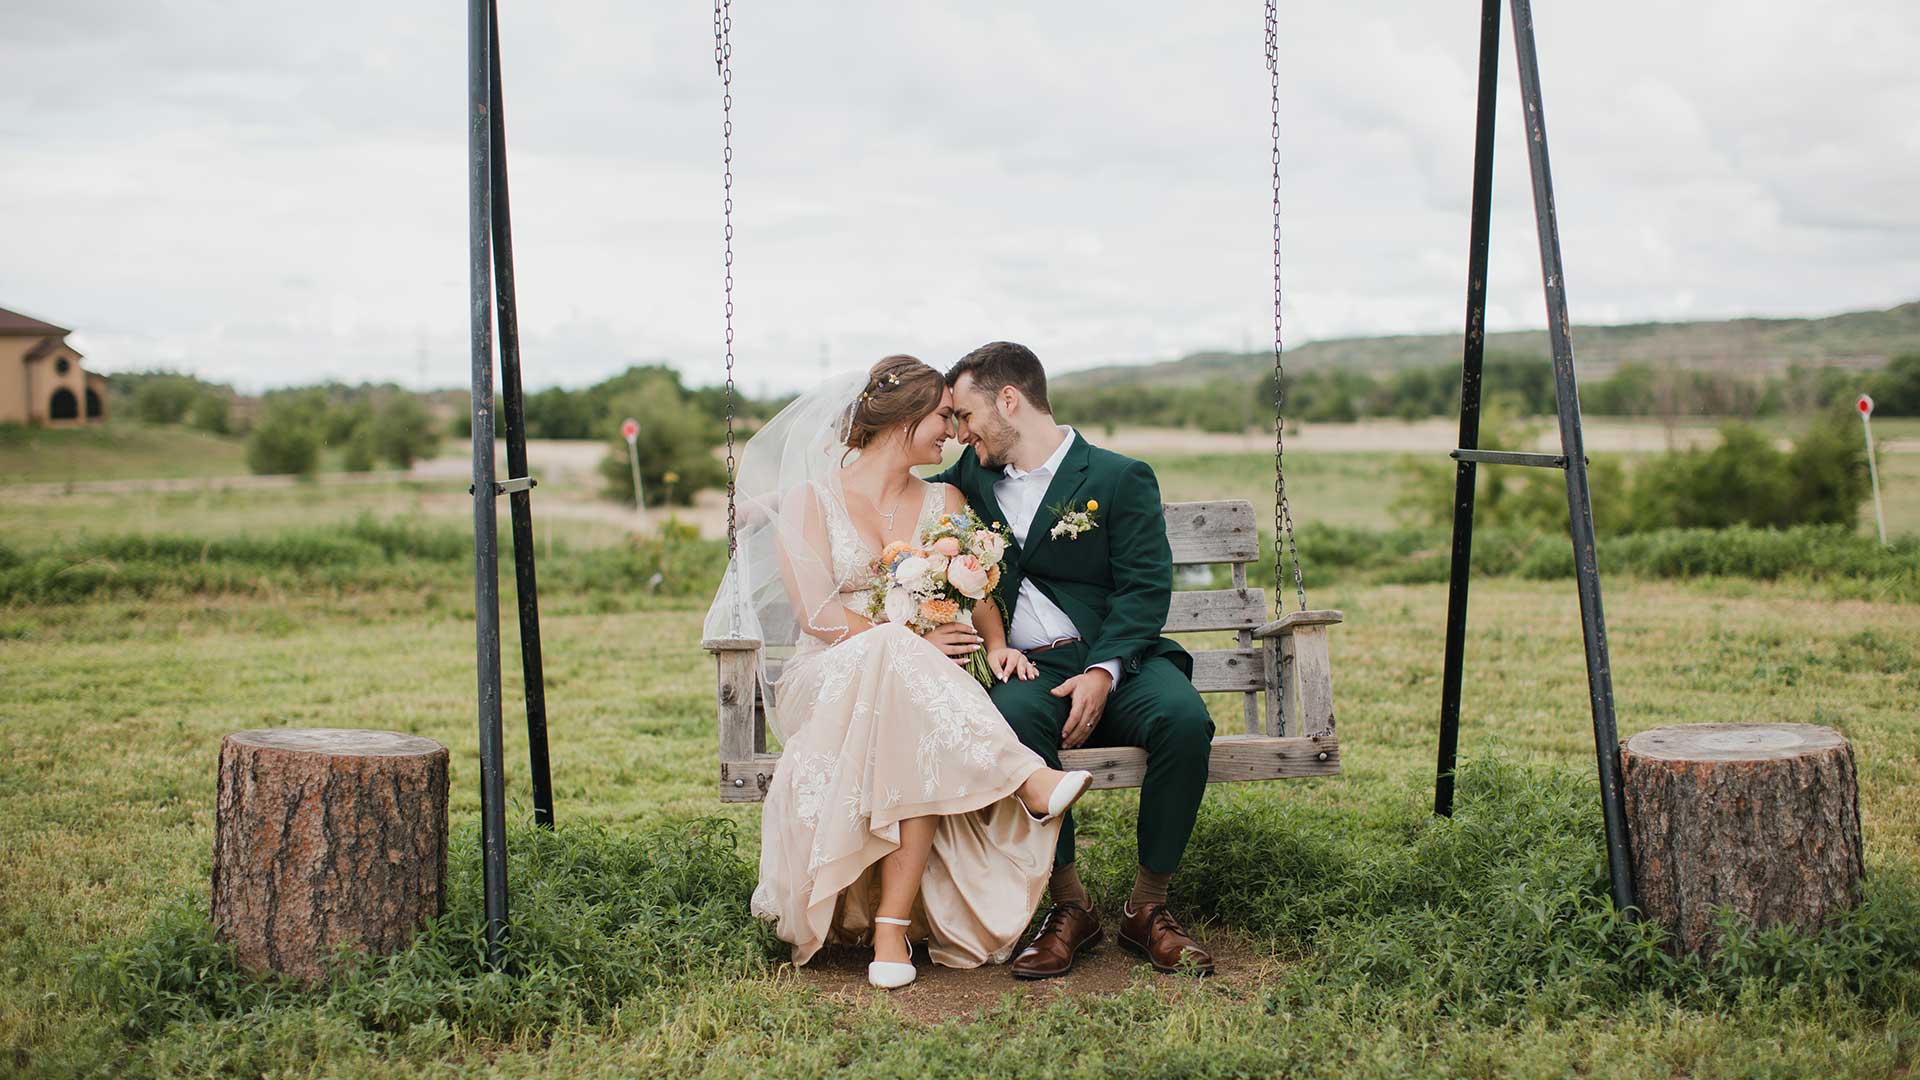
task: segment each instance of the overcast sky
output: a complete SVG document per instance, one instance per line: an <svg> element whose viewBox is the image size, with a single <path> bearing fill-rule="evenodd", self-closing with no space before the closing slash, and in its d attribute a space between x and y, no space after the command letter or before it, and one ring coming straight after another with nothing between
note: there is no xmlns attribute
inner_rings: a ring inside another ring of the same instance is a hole
<svg viewBox="0 0 1920 1080"><path fill-rule="evenodd" d="M1257 2L742 3L734 5L738 357L748 390L783 388L899 350L942 364L990 338L1024 340L1055 369L1261 345L1269 331L1267 84ZM180 0L0 1L0 305L61 323L99 371L171 366L249 390L327 378L461 386L466 381L465 5L221 3ZM1920 296L1920 4L1538 0L1535 11L1570 301L1579 322L1818 313L1893 305ZM528 385L585 385L638 361L668 361L700 383L720 378L720 137L710 9L694 2L506 2L501 15L519 293ZM1287 342L1360 334L1457 330L1462 320L1478 3L1466 0L1284 4L1281 83ZM1490 325L1499 330L1544 325L1509 27L1504 30Z"/></svg>

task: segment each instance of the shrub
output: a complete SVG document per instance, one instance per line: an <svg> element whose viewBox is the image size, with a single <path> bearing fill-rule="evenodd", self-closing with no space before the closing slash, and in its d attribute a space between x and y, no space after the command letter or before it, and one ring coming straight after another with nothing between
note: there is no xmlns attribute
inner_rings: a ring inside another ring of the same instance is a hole
<svg viewBox="0 0 1920 1080"><path fill-rule="evenodd" d="M1790 502L1797 508L1796 522L1806 524L1833 524L1851 527L1856 523L1859 507L1869 495L1870 482L1866 466L1864 441L1850 412L1828 410L1819 415L1795 445L1789 462L1791 470Z"/></svg>
<svg viewBox="0 0 1920 1080"><path fill-rule="evenodd" d="M1695 449L1679 454L1668 454L1641 467L1633 494L1633 519L1647 528L1665 526L1724 528L1735 523L1775 527L1791 524L1792 479L1787 470L1787 456L1751 424L1728 424L1721 429L1721 443L1710 450Z"/></svg>
<svg viewBox="0 0 1920 1080"><path fill-rule="evenodd" d="M185 375L159 374L142 379L135 390L133 400L135 417L145 422L159 424L177 424L183 420L202 395L201 383L195 379Z"/></svg>
<svg viewBox="0 0 1920 1080"><path fill-rule="evenodd" d="M378 448L371 426L367 425L355 429L346 442L343 458L343 467L347 472L363 473L373 470L378 458Z"/></svg>
<svg viewBox="0 0 1920 1080"><path fill-rule="evenodd" d="M395 468L403 470L410 469L415 461L430 456L438 447L439 437L427 412L411 394L402 394L392 398L373 416L370 426L372 443L379 456Z"/></svg>
<svg viewBox="0 0 1920 1080"><path fill-rule="evenodd" d="M188 422L191 427L211 434L225 435L231 432L231 396L222 390L204 390L194 399L188 415Z"/></svg>
<svg viewBox="0 0 1920 1080"><path fill-rule="evenodd" d="M1895 357L1884 370L1870 382L1870 392L1875 400L1876 412L1890 416L1920 416L1920 352L1911 352Z"/></svg>
<svg viewBox="0 0 1920 1080"><path fill-rule="evenodd" d="M640 424L637 449L642 482L649 506L669 502L688 505L698 490L725 485L725 466L713 457L712 449L718 433L710 419L690 408L669 381L662 379L647 390L633 391L612 400L613 417L634 417ZM600 467L606 497L632 503L634 491L626 441L616 434L609 442L609 450ZM674 483L666 482L668 473L674 474Z"/></svg>
<svg viewBox="0 0 1920 1080"><path fill-rule="evenodd" d="M292 588L347 590L387 587L451 586L471 572L472 536L466 529L415 519L383 519L363 515L350 524L291 530L263 536L210 537L173 534L130 534L87 537L36 550L0 544L0 603L71 603L102 595L246 594ZM693 528L668 519L657 533L633 538L628 544L578 550L554 543L539 572L543 601L584 602L596 610L624 610L646 603L649 597L710 596L727 561L724 541L701 539ZM502 545L501 564L512 563L511 545Z"/></svg>
<svg viewBox="0 0 1920 1080"><path fill-rule="evenodd" d="M325 409L324 403L302 395L270 397L263 407L248 437L246 452L249 467L255 474L310 474L317 464L321 443L321 424Z"/></svg>

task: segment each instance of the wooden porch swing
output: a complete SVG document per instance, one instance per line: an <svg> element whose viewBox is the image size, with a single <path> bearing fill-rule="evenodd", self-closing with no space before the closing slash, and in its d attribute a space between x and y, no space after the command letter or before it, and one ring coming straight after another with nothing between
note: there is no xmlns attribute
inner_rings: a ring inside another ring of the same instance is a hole
<svg viewBox="0 0 1920 1080"><path fill-rule="evenodd" d="M1174 566L1229 565L1231 588L1174 592L1163 633L1234 632L1236 647L1194 651L1193 685L1202 693L1238 693L1243 699L1244 732L1214 738L1208 783L1336 775L1340 767L1327 628L1344 620L1339 610L1308 610L1284 479L1285 375L1281 360L1281 315L1277 11L1275 0L1266 3L1266 53L1272 109L1275 431L1275 590L1271 620L1263 590L1247 586L1247 566L1258 559L1260 544L1254 508L1247 500L1167 503L1163 506ZM761 678L762 642L742 638L716 638L702 643L716 657L718 670L718 785L722 802L762 801L780 756L769 749ZM731 68L729 0L719 0L715 8L716 62L723 88L727 444L729 553L735 550L735 389L732 315ZM1138 787L1146 769L1145 750L1125 747L1063 750L1062 768L1092 771L1095 789ZM1300 610L1284 612L1284 582L1279 547L1284 536Z"/></svg>

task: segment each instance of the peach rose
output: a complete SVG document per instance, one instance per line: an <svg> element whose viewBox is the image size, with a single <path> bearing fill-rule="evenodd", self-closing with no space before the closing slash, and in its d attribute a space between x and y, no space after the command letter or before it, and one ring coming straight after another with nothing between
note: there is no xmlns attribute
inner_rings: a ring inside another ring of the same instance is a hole
<svg viewBox="0 0 1920 1080"><path fill-rule="evenodd" d="M961 554L961 546L959 540L953 537L942 537L932 545L934 552L946 556L951 559Z"/></svg>
<svg viewBox="0 0 1920 1080"><path fill-rule="evenodd" d="M960 593L974 600L984 599L988 590L988 571L974 555L963 555L948 561L948 580Z"/></svg>

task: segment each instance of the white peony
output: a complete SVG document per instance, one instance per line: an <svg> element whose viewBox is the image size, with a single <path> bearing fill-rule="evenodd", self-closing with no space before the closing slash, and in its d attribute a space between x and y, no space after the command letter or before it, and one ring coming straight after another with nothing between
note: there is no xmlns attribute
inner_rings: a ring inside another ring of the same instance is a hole
<svg viewBox="0 0 1920 1080"><path fill-rule="evenodd" d="M971 551L984 564L990 566L998 564L1004 556L1007 541L1003 536L990 530L979 530L974 533L971 539Z"/></svg>
<svg viewBox="0 0 1920 1080"><path fill-rule="evenodd" d="M894 572L894 579L897 583L910 587L926 577L930 569L929 559L923 557L912 556L900 561Z"/></svg>
<svg viewBox="0 0 1920 1080"><path fill-rule="evenodd" d="M904 587L894 586L887 591L884 607L885 614L889 622L904 624L910 621L917 612L917 606L910 591Z"/></svg>
<svg viewBox="0 0 1920 1080"><path fill-rule="evenodd" d="M947 557L936 552L927 556L928 572L931 577L943 579L949 562Z"/></svg>

